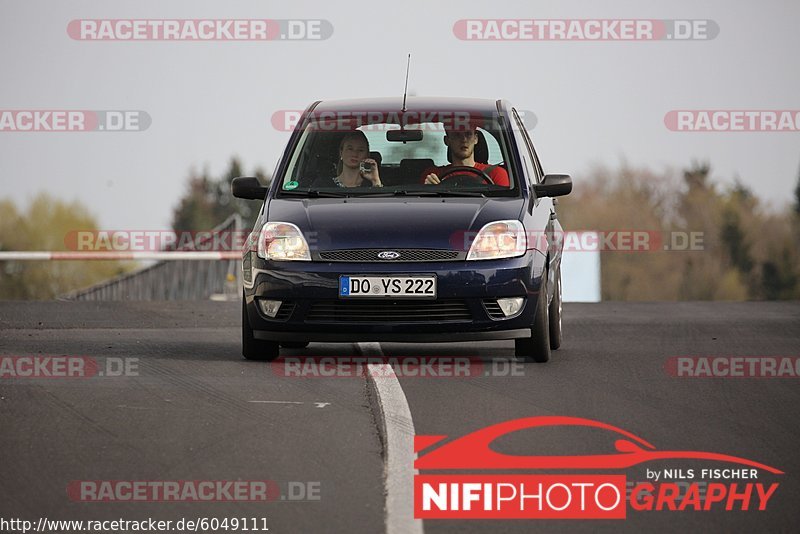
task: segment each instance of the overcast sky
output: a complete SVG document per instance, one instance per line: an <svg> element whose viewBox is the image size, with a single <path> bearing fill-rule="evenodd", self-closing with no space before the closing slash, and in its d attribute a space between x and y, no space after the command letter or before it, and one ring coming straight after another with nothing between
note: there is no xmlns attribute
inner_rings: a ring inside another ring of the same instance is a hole
<svg viewBox="0 0 800 534"><path fill-rule="evenodd" d="M730 182L736 176L774 204L789 202L800 168L800 132L671 132L663 125L666 112L677 109L800 109L800 71L798 67L800 3L794 0L753 2L707 1L640 2L432 1L366 2L295 1L69 1L0 0L0 109L145 110L153 121L143 132L40 133L0 131L0 197L9 196L22 205L40 190L87 204L104 229L169 229L171 210L183 191L190 167L222 173L232 155L239 155L248 171L258 166L271 171L290 134L273 128L269 119L277 110L301 108L318 99L401 95L408 51L412 56L410 88L419 95L507 98L518 108L534 111L539 121L532 133L546 171L570 173L582 180L595 163L617 167L622 161L659 170L685 167L694 159L709 160L719 181ZM721 30L714 40L629 42L488 42L458 40L453 31L454 21L467 18L516 19L625 18L714 20ZM215 42L109 42L72 40L66 32L70 19L149 19L325 19L333 25L333 36L323 41Z"/></svg>

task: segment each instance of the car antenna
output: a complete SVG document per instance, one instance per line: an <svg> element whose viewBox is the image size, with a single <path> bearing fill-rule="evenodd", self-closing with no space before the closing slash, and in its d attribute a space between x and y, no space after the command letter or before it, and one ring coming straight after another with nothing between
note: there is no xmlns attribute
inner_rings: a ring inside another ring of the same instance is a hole
<svg viewBox="0 0 800 534"><path fill-rule="evenodd" d="M405 81L405 85L403 99L402 112L406 112L406 102L408 86L408 81L410 65L410 59L411 55L409 52L407 62L407 69Z"/></svg>

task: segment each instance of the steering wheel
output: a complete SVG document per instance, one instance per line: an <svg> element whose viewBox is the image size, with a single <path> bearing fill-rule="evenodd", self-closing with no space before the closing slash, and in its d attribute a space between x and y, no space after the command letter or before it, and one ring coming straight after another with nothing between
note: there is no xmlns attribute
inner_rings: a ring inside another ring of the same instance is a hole
<svg viewBox="0 0 800 534"><path fill-rule="evenodd" d="M493 181L488 174L481 170L474 167L464 166L454 166L441 173L440 180L442 182L455 177L454 174L464 174L465 172L474 174L476 177L481 179L486 183L490 185L494 185Z"/></svg>

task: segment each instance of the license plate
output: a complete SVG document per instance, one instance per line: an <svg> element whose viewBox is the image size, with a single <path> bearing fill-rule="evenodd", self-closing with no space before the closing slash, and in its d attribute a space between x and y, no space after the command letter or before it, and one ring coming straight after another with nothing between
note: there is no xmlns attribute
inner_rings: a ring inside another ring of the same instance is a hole
<svg viewBox="0 0 800 534"><path fill-rule="evenodd" d="M339 296L345 298L363 297L406 298L436 298L436 277L432 275L394 276L357 276L341 275L339 286Z"/></svg>

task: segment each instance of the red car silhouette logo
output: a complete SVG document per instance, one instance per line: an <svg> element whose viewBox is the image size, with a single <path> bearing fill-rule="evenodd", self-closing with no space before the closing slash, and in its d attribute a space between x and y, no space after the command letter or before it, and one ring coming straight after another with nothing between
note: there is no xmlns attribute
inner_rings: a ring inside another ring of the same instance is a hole
<svg viewBox="0 0 800 534"><path fill-rule="evenodd" d="M761 469L776 474L785 474L780 470L755 461L718 453L694 451L659 451L651 444L636 435L608 424L584 418L557 416L539 416L513 420L489 426L453 440L426 453L422 451L446 439L445 435L415 435L414 447L419 456L414 465L418 470L539 469L621 469L656 460L681 459L723 461ZM512 432L531 428L557 426L576 426L601 428L620 434L615 442L616 454L522 456L499 453L490 448L490 444L498 438Z"/></svg>

